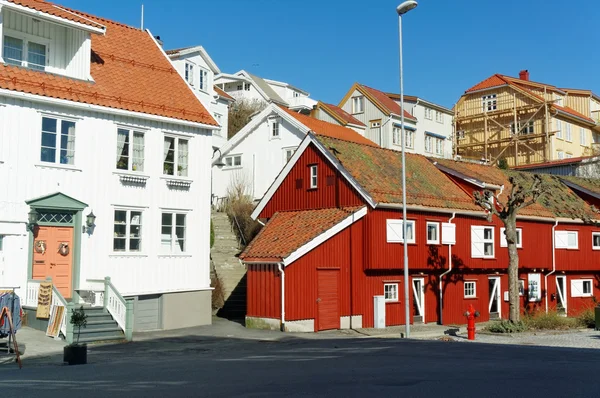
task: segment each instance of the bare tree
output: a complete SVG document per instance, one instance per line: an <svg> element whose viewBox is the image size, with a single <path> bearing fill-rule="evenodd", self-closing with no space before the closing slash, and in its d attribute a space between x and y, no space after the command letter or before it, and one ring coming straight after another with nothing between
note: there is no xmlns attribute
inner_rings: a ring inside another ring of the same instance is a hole
<svg viewBox="0 0 600 398"><path fill-rule="evenodd" d="M488 211L488 218L490 222L493 215L497 216L503 223L505 227L505 233L509 256L508 272L509 294L509 320L514 323L518 322L520 318L519 281L518 277L519 263L519 258L517 248L517 231L516 224L517 216L521 210L537 202L541 197L549 192L549 187L545 185L539 175L533 174L533 183L527 188L513 176L509 177L511 185L511 190L505 203L498 198L493 196L491 192L486 190L482 193L474 191L474 195L476 204Z"/></svg>
<svg viewBox="0 0 600 398"><path fill-rule="evenodd" d="M252 191L252 183L250 177L242 171L238 171L232 175L227 191L227 195L226 212L229 218L232 228L241 244L242 248L246 246L256 235L261 230L261 225L250 217L255 207L253 202Z"/></svg>
<svg viewBox="0 0 600 398"><path fill-rule="evenodd" d="M230 139L248 123L253 115L263 110L267 105L265 102L257 99L238 99L229 107L228 118L228 139Z"/></svg>

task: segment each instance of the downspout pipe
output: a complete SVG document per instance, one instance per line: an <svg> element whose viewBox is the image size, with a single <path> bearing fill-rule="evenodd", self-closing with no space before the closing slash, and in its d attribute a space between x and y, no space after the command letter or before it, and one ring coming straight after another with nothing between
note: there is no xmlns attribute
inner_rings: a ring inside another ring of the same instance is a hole
<svg viewBox="0 0 600 398"><path fill-rule="evenodd" d="M285 330L285 268L284 264L280 262L280 263L276 264L278 265L278 269L281 275L281 324L280 329L283 333Z"/></svg>
<svg viewBox="0 0 600 398"><path fill-rule="evenodd" d="M452 271L452 244L448 244L448 251L449 255L448 260L449 267L447 271L446 271L440 275L439 284L439 303L440 315L439 313L440 319L440 324L443 325L443 277ZM457 213L453 213L451 218L449 219L448 223L452 223L452 221L455 217Z"/></svg>
<svg viewBox="0 0 600 398"><path fill-rule="evenodd" d="M556 260L555 233L555 229L557 226L560 220L556 220L554 225L552 228L552 271L545 275L545 286L546 290L545 301L545 309L547 314L549 310L548 297L548 276L549 276L555 273L556 269Z"/></svg>

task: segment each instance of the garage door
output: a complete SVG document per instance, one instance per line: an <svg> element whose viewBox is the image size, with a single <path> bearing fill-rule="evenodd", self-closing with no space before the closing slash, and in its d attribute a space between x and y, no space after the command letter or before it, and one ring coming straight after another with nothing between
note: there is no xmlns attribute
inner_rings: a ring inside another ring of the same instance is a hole
<svg viewBox="0 0 600 398"><path fill-rule="evenodd" d="M147 295L145 296L138 296L138 297L135 303L134 318L134 331L144 331L161 329L160 309L161 307L161 295Z"/></svg>
<svg viewBox="0 0 600 398"><path fill-rule="evenodd" d="M318 270L318 297L317 301L318 305L318 330L340 329L340 322L338 298L338 278L339 272L336 270Z"/></svg>

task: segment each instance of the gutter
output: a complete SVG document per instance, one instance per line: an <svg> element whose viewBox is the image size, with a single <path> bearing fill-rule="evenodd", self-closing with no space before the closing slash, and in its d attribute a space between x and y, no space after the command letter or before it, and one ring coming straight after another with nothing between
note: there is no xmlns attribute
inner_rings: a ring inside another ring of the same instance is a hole
<svg viewBox="0 0 600 398"><path fill-rule="evenodd" d="M281 262L277 264L279 272L280 272L281 276L281 294L280 292L281 298L281 323L280 327L282 332L286 331L285 330L285 268Z"/></svg>
<svg viewBox="0 0 600 398"><path fill-rule="evenodd" d="M548 282L548 276L549 276L555 273L556 269L556 258L555 235L555 229L559 223L559 222L558 218L555 222L554 226L552 228L552 271L547 274L544 276L545 280L545 287L546 291L545 300L545 308L547 314L548 312L548 285L547 280Z"/></svg>
<svg viewBox="0 0 600 398"><path fill-rule="evenodd" d="M439 307L440 311L439 316L439 321L440 325L443 325L443 277L452 271L452 244L449 243L448 246L449 257L448 258L449 267L447 271L446 271L440 275L439 286ZM449 219L448 223L452 222L456 215L456 213L453 213L451 218Z"/></svg>

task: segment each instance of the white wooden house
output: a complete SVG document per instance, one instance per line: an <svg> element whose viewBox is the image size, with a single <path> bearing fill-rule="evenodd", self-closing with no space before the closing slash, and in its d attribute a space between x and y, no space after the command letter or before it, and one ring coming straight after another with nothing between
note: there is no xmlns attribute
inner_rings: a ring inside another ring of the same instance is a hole
<svg viewBox="0 0 600 398"><path fill-rule="evenodd" d="M252 101L257 101L265 103L273 103L284 106L295 111L309 113L317 102L311 98L309 93L301 89L284 82L261 78L244 70L241 70L233 74L221 73L215 77L215 84L221 89L236 99Z"/></svg>
<svg viewBox="0 0 600 398"><path fill-rule="evenodd" d="M220 127L171 64L167 55L149 32L35 0L1 0L0 16L0 182L0 287L16 287L26 306L36 307L39 282L51 276L55 288L54 301L67 305L104 296L110 312L123 329L133 317L136 330L177 328L211 323L211 293L209 271L209 196L206 191L210 183L211 132ZM111 277L111 284L101 280Z"/></svg>
<svg viewBox="0 0 600 398"><path fill-rule="evenodd" d="M228 114L229 106L235 99L214 85L216 75L221 73L219 68L201 45L192 47L170 50L165 51L172 61L176 69L189 85L205 107L219 124L221 128L213 131L213 138L212 143L213 147L218 148L224 145L227 140L228 122Z"/></svg>
<svg viewBox="0 0 600 398"><path fill-rule="evenodd" d="M242 183L247 193L256 200L261 199L279 173L290 159L308 132L366 144L373 145L373 143L352 129L335 124L326 122L291 110L275 104L270 104L256 116L218 151L213 155L213 193L216 202L226 197L229 187Z"/></svg>

